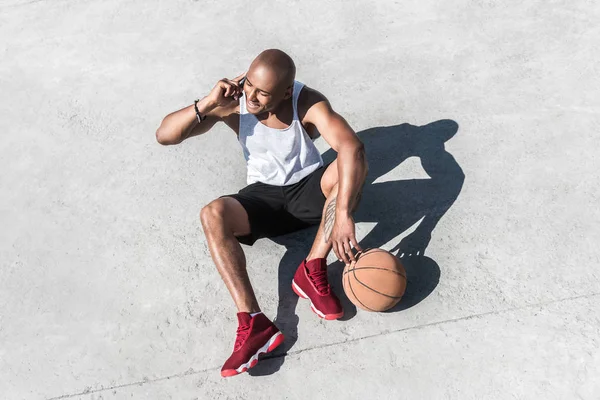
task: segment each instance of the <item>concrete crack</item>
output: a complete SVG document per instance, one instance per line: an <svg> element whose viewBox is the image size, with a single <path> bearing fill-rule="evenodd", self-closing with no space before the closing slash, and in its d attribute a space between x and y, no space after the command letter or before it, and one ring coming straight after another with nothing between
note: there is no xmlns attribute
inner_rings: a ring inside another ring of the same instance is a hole
<svg viewBox="0 0 600 400"><path fill-rule="evenodd" d="M500 310L493 311L456 318L438 321L394 330L390 330L347 340L315 346L308 348L276 355L260 358L264 361L271 359L275 359L287 356L295 356L308 351L316 350L355 342L376 337L412 330L422 329L433 326L479 318L491 315L501 314L533 308L542 307L560 302L569 301L598 296L600 293L587 294L559 299L541 303L532 304ZM61 396L49 398L46 400L55 400L66 399L78 396L139 385L163 381L193 375L200 374L211 371L219 370L222 367L218 366L196 371L190 368L188 371L181 373L149 380L149 379L118 385L91 390L86 390L78 393L61 395Z"/></svg>

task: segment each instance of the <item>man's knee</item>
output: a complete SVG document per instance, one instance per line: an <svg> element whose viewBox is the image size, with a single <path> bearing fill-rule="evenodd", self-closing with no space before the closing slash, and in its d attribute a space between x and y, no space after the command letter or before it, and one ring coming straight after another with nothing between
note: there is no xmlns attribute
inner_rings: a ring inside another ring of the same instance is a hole
<svg viewBox="0 0 600 400"><path fill-rule="evenodd" d="M217 228L222 228L224 224L225 218L224 219L225 211L225 202L221 199L217 199L202 208L200 214L200 219L203 227L205 231Z"/></svg>
<svg viewBox="0 0 600 400"><path fill-rule="evenodd" d="M323 174L321 181L321 189L325 197L329 197L330 194L336 189L338 182L339 177L338 173L337 158L329 165Z"/></svg>

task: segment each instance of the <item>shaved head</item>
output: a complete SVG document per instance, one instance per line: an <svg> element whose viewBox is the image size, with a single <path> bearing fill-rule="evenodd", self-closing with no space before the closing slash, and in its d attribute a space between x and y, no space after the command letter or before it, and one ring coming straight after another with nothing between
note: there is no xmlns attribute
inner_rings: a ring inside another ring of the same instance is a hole
<svg viewBox="0 0 600 400"><path fill-rule="evenodd" d="M250 67L250 70L257 70L262 69L262 72L269 76L269 78L273 79L275 84L280 87L286 88L294 83L296 68L294 63L290 56L278 49L269 49L262 52L255 58Z"/></svg>

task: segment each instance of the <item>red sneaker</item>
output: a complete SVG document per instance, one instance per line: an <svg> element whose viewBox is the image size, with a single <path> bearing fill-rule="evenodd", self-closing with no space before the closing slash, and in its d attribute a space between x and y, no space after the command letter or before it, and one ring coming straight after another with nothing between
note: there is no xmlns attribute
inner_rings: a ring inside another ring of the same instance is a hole
<svg viewBox="0 0 600 400"><path fill-rule="evenodd" d="M279 330L265 315L261 313L251 317L249 313L241 312L237 314L239 324L233 352L222 368L221 375L225 377L233 376L242 373L255 366L258 362L259 355L273 351L277 347L283 342L284 336Z"/></svg>
<svg viewBox="0 0 600 400"><path fill-rule="evenodd" d="M340 319L344 314L340 301L332 291L327 279L327 266L326 259L321 258L308 261L310 262L303 261L298 268L292 281L292 288L299 297L310 300L312 311L316 313L319 317L328 320Z"/></svg>

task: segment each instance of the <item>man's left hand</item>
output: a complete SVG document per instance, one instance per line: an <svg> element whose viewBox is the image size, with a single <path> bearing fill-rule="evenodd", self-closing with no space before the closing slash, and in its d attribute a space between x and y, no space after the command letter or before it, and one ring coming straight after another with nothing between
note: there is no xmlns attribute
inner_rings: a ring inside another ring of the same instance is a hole
<svg viewBox="0 0 600 400"><path fill-rule="evenodd" d="M331 240L334 252L339 260L343 261L346 265L356 261L354 254L352 251L352 247L359 251L362 251L361 247L359 246L355 236L355 223L351 215L346 213L336 212L335 219L329 240Z"/></svg>

